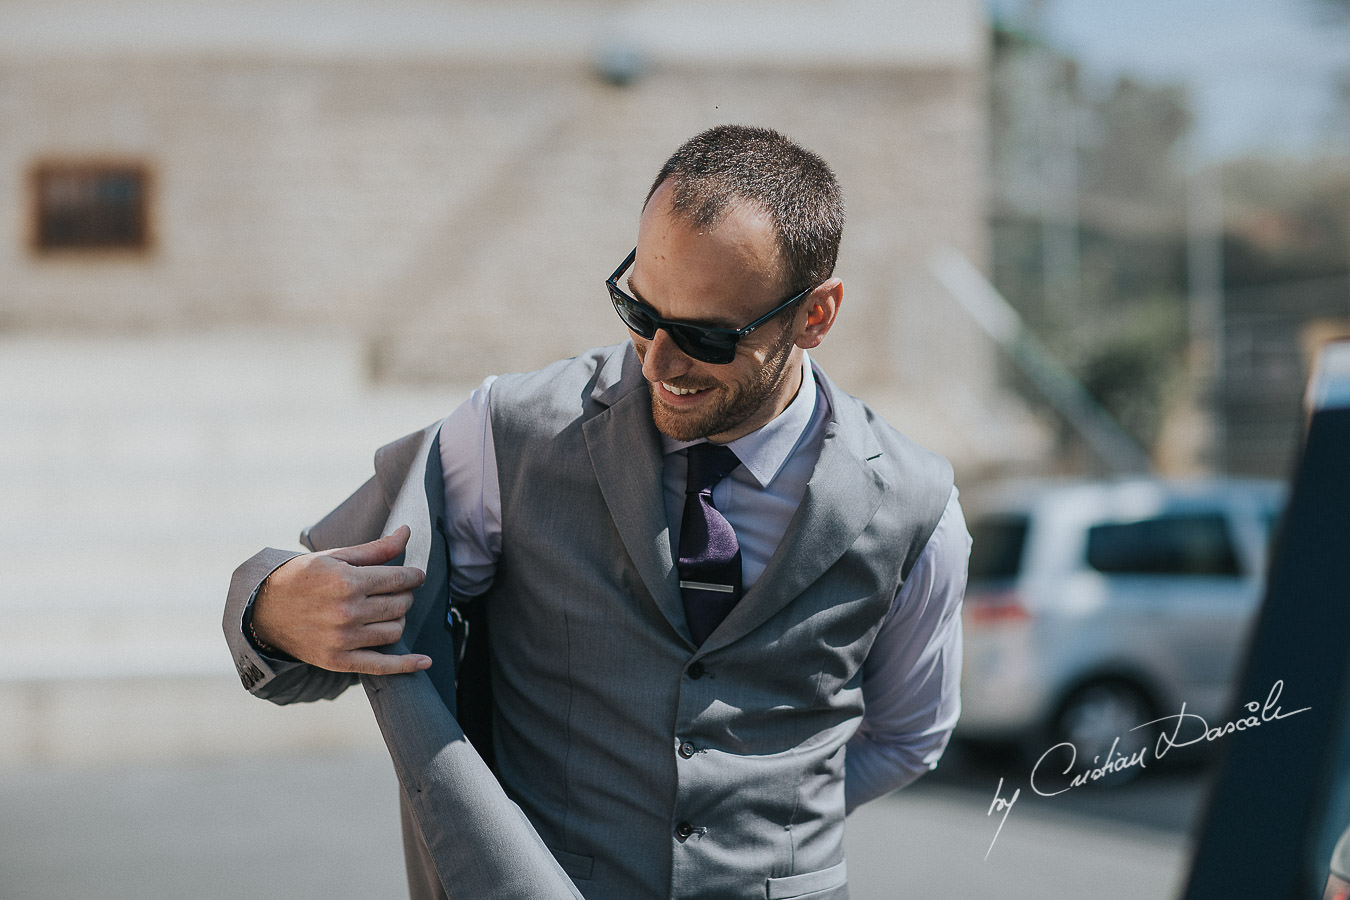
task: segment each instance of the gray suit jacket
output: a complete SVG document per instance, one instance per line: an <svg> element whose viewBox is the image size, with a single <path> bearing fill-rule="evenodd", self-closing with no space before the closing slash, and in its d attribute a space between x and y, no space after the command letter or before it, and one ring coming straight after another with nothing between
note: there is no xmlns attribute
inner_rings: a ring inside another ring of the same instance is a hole
<svg viewBox="0 0 1350 900"><path fill-rule="evenodd" d="M435 897L428 859L455 897L572 897L556 856L593 897L845 897L842 851L843 745L861 717L860 668L895 592L935 526L952 487L949 466L909 443L820 376L835 413L806 497L760 581L707 643L694 648L685 627L660 493L660 454L643 381L629 346L601 349L530 375L505 377L493 388L493 425L503 497L504 559L486 605L493 624L494 681L501 686L497 732L506 738L503 777L536 826L532 829L467 744L453 716L452 642L445 628L445 546L441 534L441 475L434 426L379 451L374 479L304 536L312 548L368 541L403 523L414 528L405 561L429 571L407 620L406 644L436 661L429 673L364 681L417 823L404 819L413 895ZM237 570L224 624L242 678L251 691L280 703L335 696L352 677L261 658L240 634L243 609L259 582L289 555L266 550Z"/></svg>
<svg viewBox="0 0 1350 900"><path fill-rule="evenodd" d="M411 897L420 900L448 897L517 900L581 897L579 893L468 740L456 720L455 640L444 624L448 606L448 557L444 540L442 475L437 446L440 422L378 450L374 476L338 508L302 535L302 542L314 551L367 542L407 523L413 531L403 558L394 562L423 568L428 578L417 591L403 639L390 652L423 652L433 659L432 669L403 676L360 676L391 755L400 784L405 852ZM266 548L235 570L224 614L224 631L244 686L257 695L281 704L332 698L357 680L357 676L263 656L245 639L241 626L245 610L263 579L297 553Z"/></svg>

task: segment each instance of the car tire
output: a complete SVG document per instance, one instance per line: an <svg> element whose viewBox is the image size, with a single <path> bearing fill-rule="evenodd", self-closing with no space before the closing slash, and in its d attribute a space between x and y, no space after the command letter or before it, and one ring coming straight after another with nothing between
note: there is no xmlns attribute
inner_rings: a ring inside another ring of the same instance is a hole
<svg viewBox="0 0 1350 900"><path fill-rule="evenodd" d="M1088 783L1103 786L1116 786L1127 783L1138 777L1151 757L1153 730L1138 727L1156 718L1153 703L1141 688L1123 679L1103 679L1082 685L1069 694L1059 707L1051 726L1053 744L1071 743L1076 751L1075 772L1095 773L1108 766L1113 770L1088 779ZM1144 765L1126 765L1141 752Z"/></svg>

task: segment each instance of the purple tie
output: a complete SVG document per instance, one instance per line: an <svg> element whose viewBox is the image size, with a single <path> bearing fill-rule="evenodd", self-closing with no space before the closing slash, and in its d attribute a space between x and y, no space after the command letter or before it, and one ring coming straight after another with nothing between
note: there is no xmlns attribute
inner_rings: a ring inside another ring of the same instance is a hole
<svg viewBox="0 0 1350 900"><path fill-rule="evenodd" d="M694 642L699 645L711 634L741 596L742 585L740 549L732 526L712 504L712 491L715 485L740 464L733 451L725 446L701 442L687 449L688 467L685 503L680 535L678 569L687 622Z"/></svg>

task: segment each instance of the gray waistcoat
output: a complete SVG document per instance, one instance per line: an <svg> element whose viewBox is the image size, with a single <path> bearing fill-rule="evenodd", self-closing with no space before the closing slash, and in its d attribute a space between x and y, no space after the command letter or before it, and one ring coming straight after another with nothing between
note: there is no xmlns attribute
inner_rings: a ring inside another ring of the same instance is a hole
<svg viewBox="0 0 1350 900"><path fill-rule="evenodd" d="M651 422L648 390L629 345L594 351L535 373L500 378L492 388L492 422L502 494L503 555L488 601L497 710L495 736L501 780L587 898L686 898L843 897L844 746L863 714L860 686L863 663L893 598L944 509L953 482L949 465L903 438L819 375L835 412L805 498L763 575L713 636L696 649L687 636L663 502L659 438Z"/></svg>

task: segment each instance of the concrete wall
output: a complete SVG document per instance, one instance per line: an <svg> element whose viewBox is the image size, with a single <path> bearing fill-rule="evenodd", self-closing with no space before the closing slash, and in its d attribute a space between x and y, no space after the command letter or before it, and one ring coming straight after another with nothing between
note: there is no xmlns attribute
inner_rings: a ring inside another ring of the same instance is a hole
<svg viewBox="0 0 1350 900"><path fill-rule="evenodd" d="M980 262L985 257L985 134L982 90L983 36L977 3L852 3L786 5L769 36L718 56L694 39L699 32L677 4L573 4L570 18L552 12L559 38L550 46L535 19L465 3L438 5L458 43L421 46L388 22L410 26L426 5L393 3L374 44L314 47L291 19L241 35L239 20L228 19L214 42L160 5L170 36L156 41L110 17L99 26L56 28L64 8L71 23L90 23L97 3L10 4L13 48L0 62L0 329L125 334L256 324L357 337L376 378L460 382L537 365L624 336L600 284L633 244L640 202L656 169L676 144L703 127L729 121L777 126L832 161L844 185L850 214L839 272L848 284L843 317L818 356L839 380L953 456L979 461L992 411L1004 408L989 344L932 280L926 262L933 249L950 244ZM41 255L31 249L28 172L49 159L144 161L152 172L152 248L145 254ZM748 35L766 18L740 3L709 8L704 35L719 34L717 14ZM636 61L635 78L622 86L598 74L599 59ZM838 40L809 32L824 10ZM284 3L319 26L325 9Z"/></svg>

